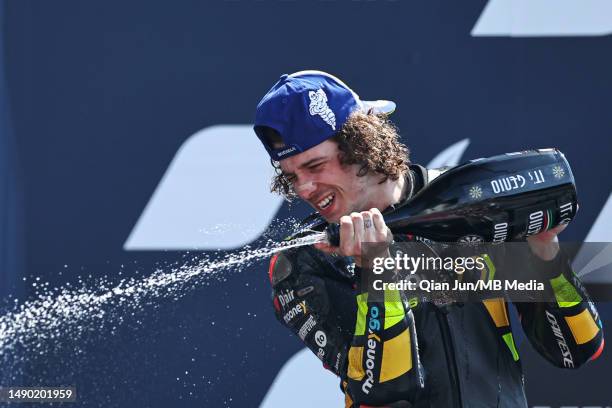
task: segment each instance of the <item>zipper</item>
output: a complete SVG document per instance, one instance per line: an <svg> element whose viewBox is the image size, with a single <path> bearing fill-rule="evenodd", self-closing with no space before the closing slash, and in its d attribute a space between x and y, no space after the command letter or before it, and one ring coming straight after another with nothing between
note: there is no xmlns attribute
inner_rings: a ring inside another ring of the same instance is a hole
<svg viewBox="0 0 612 408"><path fill-rule="evenodd" d="M446 318L446 311L440 308L436 307L437 311L436 312L444 345L446 356L447 367L450 379L452 392L453 406L458 408L462 407L460 387L459 386L458 373L455 358L454 348L447 319Z"/></svg>

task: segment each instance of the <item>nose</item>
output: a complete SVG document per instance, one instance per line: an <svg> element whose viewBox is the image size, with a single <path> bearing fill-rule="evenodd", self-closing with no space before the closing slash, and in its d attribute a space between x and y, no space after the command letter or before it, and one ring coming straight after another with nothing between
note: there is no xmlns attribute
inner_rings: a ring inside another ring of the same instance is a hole
<svg viewBox="0 0 612 408"><path fill-rule="evenodd" d="M296 192L300 198L307 200L312 193L316 190L316 186L315 182L311 181L307 181L305 182L304 182L294 186Z"/></svg>

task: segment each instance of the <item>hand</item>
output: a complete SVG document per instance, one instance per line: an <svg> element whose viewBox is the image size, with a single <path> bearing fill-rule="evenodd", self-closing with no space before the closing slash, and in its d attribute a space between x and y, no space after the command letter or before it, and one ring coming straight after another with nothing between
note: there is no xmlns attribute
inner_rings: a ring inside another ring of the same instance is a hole
<svg viewBox="0 0 612 408"><path fill-rule="evenodd" d="M357 266L362 267L362 243L383 243L381 256L389 256L388 246L393 239L391 231L386 225L383 217L380 211L375 207L368 211L364 211L360 213L354 212L349 216L344 216L340 218L340 247L334 247L327 243L318 243L314 246L320 250L327 253L335 253L342 256L349 256L353 257Z"/></svg>
<svg viewBox="0 0 612 408"><path fill-rule="evenodd" d="M559 251L558 234L564 230L567 226L567 223L562 225L559 225L551 230L545 231L535 235L527 237L527 241L533 253L544 261L549 261L555 258L555 257Z"/></svg>

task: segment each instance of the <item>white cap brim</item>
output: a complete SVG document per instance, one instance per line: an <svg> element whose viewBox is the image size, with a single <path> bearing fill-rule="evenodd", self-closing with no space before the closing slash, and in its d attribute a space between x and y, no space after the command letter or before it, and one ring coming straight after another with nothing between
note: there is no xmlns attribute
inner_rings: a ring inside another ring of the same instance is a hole
<svg viewBox="0 0 612 408"><path fill-rule="evenodd" d="M371 111L376 114L382 114L389 115L393 113L396 109L396 105L394 102L386 100L367 101L361 100L360 102L362 111L366 113Z"/></svg>

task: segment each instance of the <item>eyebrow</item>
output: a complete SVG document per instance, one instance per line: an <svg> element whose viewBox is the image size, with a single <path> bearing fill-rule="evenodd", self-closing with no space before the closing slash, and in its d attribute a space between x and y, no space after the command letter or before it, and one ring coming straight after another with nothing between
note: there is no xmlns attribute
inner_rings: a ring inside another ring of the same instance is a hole
<svg viewBox="0 0 612 408"><path fill-rule="evenodd" d="M316 157L298 166L299 169L306 168L312 166L314 163L328 159L324 156L319 156L321 157ZM283 172L283 175L286 177L293 175L295 175L295 173L289 172Z"/></svg>
<svg viewBox="0 0 612 408"><path fill-rule="evenodd" d="M322 157L324 156L320 157L317 157L310 160L306 162L299 166L299 168L304 168L309 167L315 163L315 162L326 159L326 157Z"/></svg>

